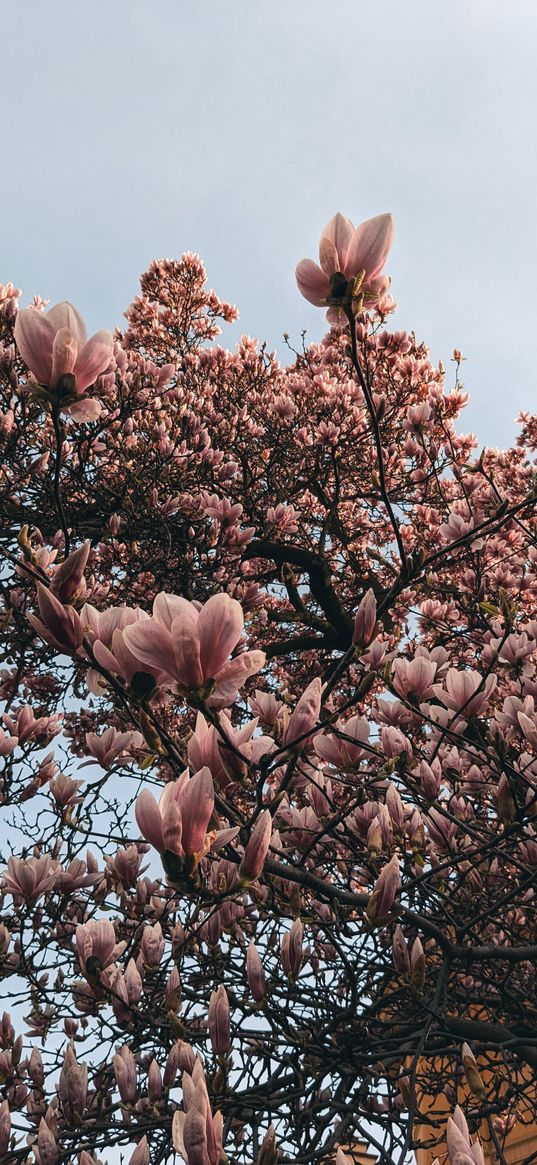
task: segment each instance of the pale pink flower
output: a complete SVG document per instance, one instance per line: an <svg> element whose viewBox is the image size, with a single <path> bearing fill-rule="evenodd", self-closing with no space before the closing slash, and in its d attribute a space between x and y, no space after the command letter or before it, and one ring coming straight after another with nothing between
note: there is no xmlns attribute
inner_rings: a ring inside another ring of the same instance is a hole
<svg viewBox="0 0 537 1165"><path fill-rule="evenodd" d="M132 1105L136 1102L137 1096L137 1084L135 1060L131 1049L125 1044L112 1058L113 1069L121 1100L124 1104Z"/></svg>
<svg viewBox="0 0 537 1165"><path fill-rule="evenodd" d="M298 701L295 708L291 714L282 734L282 744L288 747L293 745L297 741L297 747L302 748L306 747L308 743L308 737L301 739L312 731L318 723L321 705L322 687L321 680L317 677L307 686Z"/></svg>
<svg viewBox="0 0 537 1165"><path fill-rule="evenodd" d="M262 872L269 847L272 831L272 815L268 809L261 812L256 821L247 844L244 855L239 868L240 877L247 882L253 881L259 877Z"/></svg>
<svg viewBox="0 0 537 1165"><path fill-rule="evenodd" d="M250 942L247 951L247 955L246 959L248 984L253 997L256 1002L260 1002L264 999L266 992L265 976L261 960L258 952L253 942Z"/></svg>
<svg viewBox="0 0 537 1165"><path fill-rule="evenodd" d="M284 971L289 978L296 979L299 973L302 961L303 953L303 925L300 918L297 916L290 930L284 935L281 945L281 958Z"/></svg>
<svg viewBox="0 0 537 1165"><path fill-rule="evenodd" d="M88 1070L86 1065L78 1063L73 1046L69 1044L66 1050L59 1078L58 1093L64 1115L71 1121L77 1123L77 1119L83 1116L86 1105L88 1078Z"/></svg>
<svg viewBox="0 0 537 1165"><path fill-rule="evenodd" d="M21 356L40 385L59 394L64 403L64 410L81 420L95 419L101 408L96 401L78 400L107 368L113 355L113 337L110 331L100 331L88 341L85 325L75 308L67 301L55 306L45 313L32 307L20 310L17 315L14 328L14 337Z"/></svg>
<svg viewBox="0 0 537 1165"><path fill-rule="evenodd" d="M158 803L148 790L143 790L136 802L135 811L136 820L142 834L161 854L166 872L173 882L184 872L192 874L217 837L217 832L206 832L214 809L214 789L212 777L208 768L203 768L191 778L186 770L178 780L166 785Z"/></svg>
<svg viewBox="0 0 537 1165"><path fill-rule="evenodd" d="M113 923L105 918L78 925L76 929L76 946L79 961L82 971L93 976L113 964L115 960L124 950L127 944L123 941L117 944Z"/></svg>
<svg viewBox="0 0 537 1165"><path fill-rule="evenodd" d="M497 685L497 676L493 674L489 675L483 683L483 678L477 671L471 670L463 671L451 667L446 674L445 683L445 689L435 684L432 690L445 707L461 714L466 718L477 715L490 698Z"/></svg>
<svg viewBox="0 0 537 1165"><path fill-rule="evenodd" d="M98 761L103 768L108 768L119 758L126 760L132 759L133 755L142 750L147 751L147 747L141 733L131 730L119 733L114 727L110 727L100 735L93 733L86 733L86 744L88 753Z"/></svg>
<svg viewBox="0 0 537 1165"><path fill-rule="evenodd" d="M149 1165L150 1160L148 1140L145 1135L139 1142L129 1161L129 1165Z"/></svg>
<svg viewBox="0 0 537 1165"><path fill-rule="evenodd" d="M223 593L213 596L201 608L181 597L162 592L154 598L153 617L125 628L123 638L130 651L145 665L162 671L184 691L201 695L211 707L223 707L233 702L238 691L248 678L263 667L266 658L262 651L244 652L230 659L230 655L239 642L243 631L244 619L240 604Z"/></svg>
<svg viewBox="0 0 537 1165"><path fill-rule="evenodd" d="M378 923L384 921L388 916L401 884L398 858L395 854L381 872L376 882L366 910L366 917L370 923Z"/></svg>
<svg viewBox="0 0 537 1165"><path fill-rule="evenodd" d="M230 1011L227 993L224 987L221 983L216 990L211 993L208 1012L208 1026L212 1049L215 1055L226 1055L231 1049Z"/></svg>
<svg viewBox="0 0 537 1165"><path fill-rule="evenodd" d="M315 738L313 747L318 756L326 760L335 767L351 768L356 767L367 753L367 748L361 746L368 743L370 729L367 718L355 715L344 721L339 720L335 726L337 733L319 733Z"/></svg>
<svg viewBox="0 0 537 1165"><path fill-rule="evenodd" d="M467 1123L462 1111L458 1105L454 1111L453 1118L448 1118L447 1127L447 1143L449 1160L452 1165L482 1165L484 1159L481 1144L477 1141L472 1145L470 1141L470 1136Z"/></svg>
<svg viewBox="0 0 537 1165"><path fill-rule="evenodd" d="M44 1118L41 1118L38 1129L37 1142L33 1144L33 1150L39 1165L56 1165L59 1156L58 1147L54 1136Z"/></svg>
<svg viewBox="0 0 537 1165"><path fill-rule="evenodd" d="M346 321L344 306L357 305L359 309L374 305L385 293L389 285L389 278L380 275L392 244L393 234L393 220L390 214L379 215L365 222L355 229L351 221L338 212L322 231L319 247L320 266L308 259L301 260L296 269L296 278L299 289L305 298L316 306L328 306L327 319L334 324L344 325Z"/></svg>
<svg viewBox="0 0 537 1165"><path fill-rule="evenodd" d="M375 636L376 628L377 605L373 590L370 588L363 597L359 605L355 615L352 641L354 646L361 650L369 646Z"/></svg>
<svg viewBox="0 0 537 1165"><path fill-rule="evenodd" d="M2 888L12 895L15 901L22 899L28 903L34 902L54 886L58 870L58 863L45 855L39 858L33 857L27 860L13 857L8 858L7 868L2 880Z"/></svg>
<svg viewBox="0 0 537 1165"><path fill-rule="evenodd" d="M0 1155L3 1156L7 1153L11 1135L11 1120L8 1100L5 1100L0 1103Z"/></svg>
<svg viewBox="0 0 537 1165"><path fill-rule="evenodd" d="M212 1115L202 1064L197 1056L191 1074L184 1072L182 1079L184 1112L175 1112L172 1123L172 1134L173 1146L180 1154L187 1165L221 1165L223 1121L221 1112Z"/></svg>
<svg viewBox="0 0 537 1165"><path fill-rule="evenodd" d="M69 603L76 597L84 596L86 592L84 581L84 574L90 551L90 541L86 540L81 546L66 557L63 562L53 568L50 584L50 592L62 603Z"/></svg>
<svg viewBox="0 0 537 1165"><path fill-rule="evenodd" d="M51 646L60 652L74 652L81 646L84 636L84 628L79 616L72 607L64 606L43 584L37 583L38 605L41 619L31 614L27 615L28 620L40 636Z"/></svg>
<svg viewBox="0 0 537 1165"><path fill-rule="evenodd" d="M19 742L19 738L16 736L7 736L1 728L0 730L0 756L7 756L11 754L17 746Z"/></svg>
<svg viewBox="0 0 537 1165"><path fill-rule="evenodd" d="M424 699L430 694L433 681L436 675L437 667L435 662L417 656L412 659L400 658L396 659L393 665L393 687L399 695L408 698Z"/></svg>

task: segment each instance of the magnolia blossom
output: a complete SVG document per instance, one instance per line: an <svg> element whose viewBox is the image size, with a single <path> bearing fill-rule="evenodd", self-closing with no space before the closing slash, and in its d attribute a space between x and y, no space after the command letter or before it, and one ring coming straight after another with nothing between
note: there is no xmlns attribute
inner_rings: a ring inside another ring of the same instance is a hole
<svg viewBox="0 0 537 1165"><path fill-rule="evenodd" d="M448 1154L450 1165L484 1165L484 1157L482 1148L478 1140L471 1144L469 1131L465 1116L458 1105L454 1111L453 1118L448 1118L447 1127L447 1140Z"/></svg>
<svg viewBox="0 0 537 1165"><path fill-rule="evenodd" d="M148 789L144 789L136 802L135 813L137 823L143 835L161 854L165 869L171 881L181 880L183 874L192 875L200 861L218 837L217 831L206 832L214 809L214 787L210 770L205 767L191 777L186 770L177 781L166 784L158 803ZM237 834L237 829L223 831L228 841Z"/></svg>
<svg viewBox="0 0 537 1165"><path fill-rule="evenodd" d="M53 861L49 856L43 854L42 858L33 857L27 860L10 857L2 881L2 888L13 896L16 902L22 899L29 903L34 902L55 885L58 869L58 863Z"/></svg>
<svg viewBox="0 0 537 1165"><path fill-rule="evenodd" d="M370 923L376 923L384 921L388 916L401 885L400 871L398 857L394 855L381 872L376 882L366 910L366 917Z"/></svg>
<svg viewBox="0 0 537 1165"><path fill-rule="evenodd" d="M123 632L123 639L130 651L145 665L163 672L184 691L201 695L209 706L220 708L231 704L244 682L263 667L266 658L262 651L244 652L230 659L230 655L239 642L243 631L244 617L240 604L223 593L213 596L201 607L181 597L162 592L155 597L152 617L126 627Z"/></svg>
<svg viewBox="0 0 537 1165"><path fill-rule="evenodd" d="M239 870L241 878L246 882L253 881L259 877L263 869L270 843L272 831L272 816L269 810L264 810L258 817L250 835Z"/></svg>
<svg viewBox="0 0 537 1165"><path fill-rule="evenodd" d="M91 920L84 924L79 924L76 929L76 945L78 957L82 971L89 975L94 976L113 964L116 958L122 953L126 946L126 942L117 943L113 924L109 920L102 919L98 920Z"/></svg>
<svg viewBox="0 0 537 1165"><path fill-rule="evenodd" d="M380 276L392 244L393 234L393 220L390 214L379 215L354 228L352 222L341 213L337 213L322 231L319 247L320 266L308 259L301 260L296 269L296 277L299 290L307 300L317 306L328 306L327 319L334 324L343 325L346 320L344 308L353 306L359 310L364 306L372 306L385 294L389 286L389 277Z"/></svg>
<svg viewBox="0 0 537 1165"><path fill-rule="evenodd" d="M99 416L100 406L98 402L83 397L85 392L109 366L113 353L113 337L110 331L99 331L88 341L85 325L78 312L69 302L63 302L53 307L46 313L31 307L18 311L14 328L14 335L20 354L39 384L57 394L63 410L79 420L92 420Z"/></svg>
<svg viewBox="0 0 537 1165"><path fill-rule="evenodd" d="M212 1049L215 1055L225 1055L231 1050L230 1010L227 992L221 983L216 990L211 994L208 1013L208 1026Z"/></svg>
<svg viewBox="0 0 537 1165"><path fill-rule="evenodd" d="M61 652L74 652L81 646L84 636L84 626L77 612L71 606L65 606L57 599L53 593L42 584L38 582L37 587L38 605L41 619L31 614L27 615L28 620L40 636L52 647Z"/></svg>
<svg viewBox="0 0 537 1165"><path fill-rule="evenodd" d="M172 1134L173 1146L180 1154L187 1165L220 1165L222 1150L223 1115L218 1111L213 1117L208 1096L203 1068L200 1059L196 1058L191 1074L187 1072L183 1073L182 1081L184 1112L175 1112L172 1123Z"/></svg>

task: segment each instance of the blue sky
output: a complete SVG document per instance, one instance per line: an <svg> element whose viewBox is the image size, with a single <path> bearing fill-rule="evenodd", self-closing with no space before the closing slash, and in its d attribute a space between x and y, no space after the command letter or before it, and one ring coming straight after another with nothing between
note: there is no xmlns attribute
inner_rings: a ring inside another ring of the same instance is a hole
<svg viewBox="0 0 537 1165"><path fill-rule="evenodd" d="M392 327L413 329L447 365L455 345L468 357L463 376L473 399L463 425L476 431L481 442L502 445L513 440L515 413L536 407L535 331L536 187L537 7L534 0L417 0L269 0L93 0L88 6L69 0L19 0L2 11L2 89L3 123L0 280L17 282L28 301L36 290L53 301L72 299L92 329L117 325L136 291L139 275L153 257L176 257L189 248L202 254L212 287L241 308L241 325L224 333L223 342L233 344L239 330L264 338L284 356L281 335L286 330L297 343L303 327L314 340L323 334L323 315L298 296L293 274L297 259L316 255L320 229L337 209L357 222L388 209L395 215L396 241L389 267L399 308Z"/></svg>

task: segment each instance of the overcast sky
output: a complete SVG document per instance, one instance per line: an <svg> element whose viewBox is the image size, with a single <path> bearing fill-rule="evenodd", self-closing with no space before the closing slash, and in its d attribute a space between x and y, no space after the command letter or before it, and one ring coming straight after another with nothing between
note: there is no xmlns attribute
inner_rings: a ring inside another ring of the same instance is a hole
<svg viewBox="0 0 537 1165"><path fill-rule="evenodd" d="M2 5L1 279L22 286L26 302L37 291L54 302L70 298L93 329L121 324L123 312L136 293L139 275L153 257L178 257L186 249L201 253L211 286L241 308L240 330L265 339L283 355L282 332L298 341L303 327L314 340L323 334L323 314L298 296L293 269L302 256L316 257L320 229L338 209L356 222L390 209L395 216L396 240L389 268L398 309L391 326L413 329L447 365L455 345L469 358L463 372L473 400L464 422L483 442L502 445L513 439L517 411L536 408L536 215L537 5L535 0L199 0L18 0ZM233 346L238 329L228 329L222 342Z"/></svg>

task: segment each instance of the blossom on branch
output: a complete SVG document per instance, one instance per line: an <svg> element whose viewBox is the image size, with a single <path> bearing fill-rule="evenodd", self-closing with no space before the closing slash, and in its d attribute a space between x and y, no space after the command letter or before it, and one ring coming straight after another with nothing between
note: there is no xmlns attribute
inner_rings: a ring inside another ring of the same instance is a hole
<svg viewBox="0 0 537 1165"><path fill-rule="evenodd" d="M108 367L113 356L113 337L110 331L100 331L88 340L85 326L78 312L69 302L63 302L44 312L32 307L20 310L15 319L14 335L20 354L40 386L48 390L51 399L56 399L61 410L69 413L78 420L92 420L99 416L100 404L84 396L85 392Z"/></svg>
<svg viewBox="0 0 537 1165"><path fill-rule="evenodd" d="M375 305L386 292L389 286L389 277L380 275L392 245L393 235L393 220L390 214L379 215L354 228L352 222L341 213L337 213L322 231L319 247L320 266L308 259L301 260L296 269L296 278L299 289L304 297L315 306L328 306L327 318L331 324L344 326L346 322L345 309L361 310Z"/></svg>
<svg viewBox="0 0 537 1165"><path fill-rule="evenodd" d="M155 598L152 617L126 627L123 632L123 639L130 651L144 664L160 670L186 694L203 699L209 706L221 708L231 704L245 681L263 667L266 658L262 651L248 651L228 658L239 642L243 631L244 617L240 604L223 593L213 596L201 607L181 597L162 592Z"/></svg>

